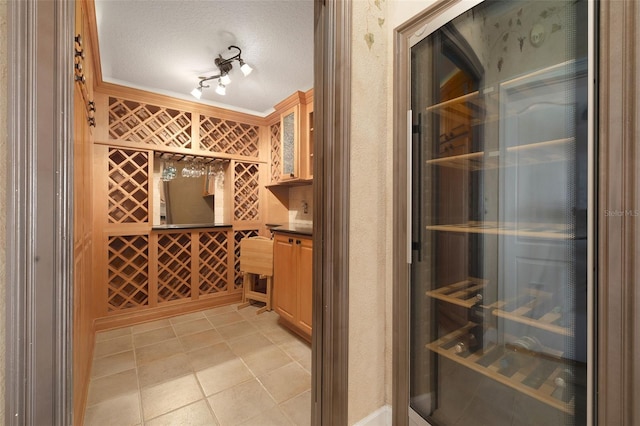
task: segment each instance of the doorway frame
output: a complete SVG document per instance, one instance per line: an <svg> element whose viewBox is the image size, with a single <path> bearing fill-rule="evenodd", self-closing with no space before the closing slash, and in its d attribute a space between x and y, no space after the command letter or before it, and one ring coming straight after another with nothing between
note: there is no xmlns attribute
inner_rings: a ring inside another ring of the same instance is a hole
<svg viewBox="0 0 640 426"><path fill-rule="evenodd" d="M592 89L597 94L595 109L599 117L595 130L595 204L599 210L594 211L595 237L594 269L595 285L594 313L597 317L594 329L594 391L595 395L594 424L632 425L640 419L640 406L635 402L640 392L640 312L640 165L640 148L636 147L640 134L640 57L640 6L634 1L603 0L596 2L593 27L599 32L595 45L594 75L599 76ZM394 202L393 313L393 372L392 397L394 425L407 425L409 408L409 287L407 219L407 109L409 97L410 38L431 21L438 19L460 0L440 0L394 30L393 123L394 145L393 174ZM607 215L607 211L623 212L620 216Z"/></svg>
<svg viewBox="0 0 640 426"><path fill-rule="evenodd" d="M73 47L75 2L23 1L8 1L8 133L6 257L7 321L6 347L5 420L8 425L73 424L72 324L73 200ZM314 209L314 280L312 366L312 424L347 424L348 306L348 275L350 70L351 0L314 0L314 82L317 149L315 158Z"/></svg>

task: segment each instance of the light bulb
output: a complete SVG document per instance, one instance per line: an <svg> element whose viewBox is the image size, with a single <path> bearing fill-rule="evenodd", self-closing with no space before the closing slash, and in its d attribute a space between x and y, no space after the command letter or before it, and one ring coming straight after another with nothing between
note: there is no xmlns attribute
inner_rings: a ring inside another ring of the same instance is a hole
<svg viewBox="0 0 640 426"><path fill-rule="evenodd" d="M252 71L253 70L248 64L243 62L241 65L241 70L244 75L244 76L248 76Z"/></svg>
<svg viewBox="0 0 640 426"><path fill-rule="evenodd" d="M226 87L221 83L219 83L215 90L215 92L219 94L224 96L226 93Z"/></svg>
<svg viewBox="0 0 640 426"><path fill-rule="evenodd" d="M191 95L198 99L200 99L202 95L202 90L200 87L196 87L191 91Z"/></svg>
<svg viewBox="0 0 640 426"><path fill-rule="evenodd" d="M231 81L231 80L228 74L225 74L221 76L220 81L223 85L228 85Z"/></svg>

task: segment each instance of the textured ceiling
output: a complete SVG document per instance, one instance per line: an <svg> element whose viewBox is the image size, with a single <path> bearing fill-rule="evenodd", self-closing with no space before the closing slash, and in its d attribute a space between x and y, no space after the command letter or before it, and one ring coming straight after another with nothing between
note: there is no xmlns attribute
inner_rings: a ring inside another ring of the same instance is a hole
<svg viewBox="0 0 640 426"><path fill-rule="evenodd" d="M242 49L242 57L254 70L249 76L243 77L236 60L230 75L233 81L227 87L226 96L215 94L215 80L211 81L212 87L204 90L200 102L263 116L271 112L274 105L297 90L305 91L313 87L313 0L207 1L191 0L95 0L99 47L103 81L169 95L192 101L197 101L189 93L198 83L198 77L215 74L214 58L221 54L226 59L238 51L228 49L228 45L236 45Z"/></svg>

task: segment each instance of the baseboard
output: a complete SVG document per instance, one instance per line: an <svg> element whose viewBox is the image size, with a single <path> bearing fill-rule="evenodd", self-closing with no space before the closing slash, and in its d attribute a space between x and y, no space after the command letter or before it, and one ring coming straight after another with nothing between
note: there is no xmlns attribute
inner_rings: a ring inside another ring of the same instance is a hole
<svg viewBox="0 0 640 426"><path fill-rule="evenodd" d="M392 426L392 410L390 405L386 405L381 407L356 423L354 426Z"/></svg>

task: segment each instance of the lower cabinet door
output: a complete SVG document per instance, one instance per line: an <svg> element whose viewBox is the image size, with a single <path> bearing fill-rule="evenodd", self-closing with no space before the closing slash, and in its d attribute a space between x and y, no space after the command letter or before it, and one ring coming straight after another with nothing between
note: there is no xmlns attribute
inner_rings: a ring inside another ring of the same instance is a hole
<svg viewBox="0 0 640 426"><path fill-rule="evenodd" d="M276 235L274 239L274 295L276 312L287 321L294 323L297 307L297 298L295 256L295 243L294 239L286 236Z"/></svg>
<svg viewBox="0 0 640 426"><path fill-rule="evenodd" d="M297 324L305 334L311 335L312 327L312 301L313 296L312 277L313 247L311 239L300 239L298 263L298 319Z"/></svg>

